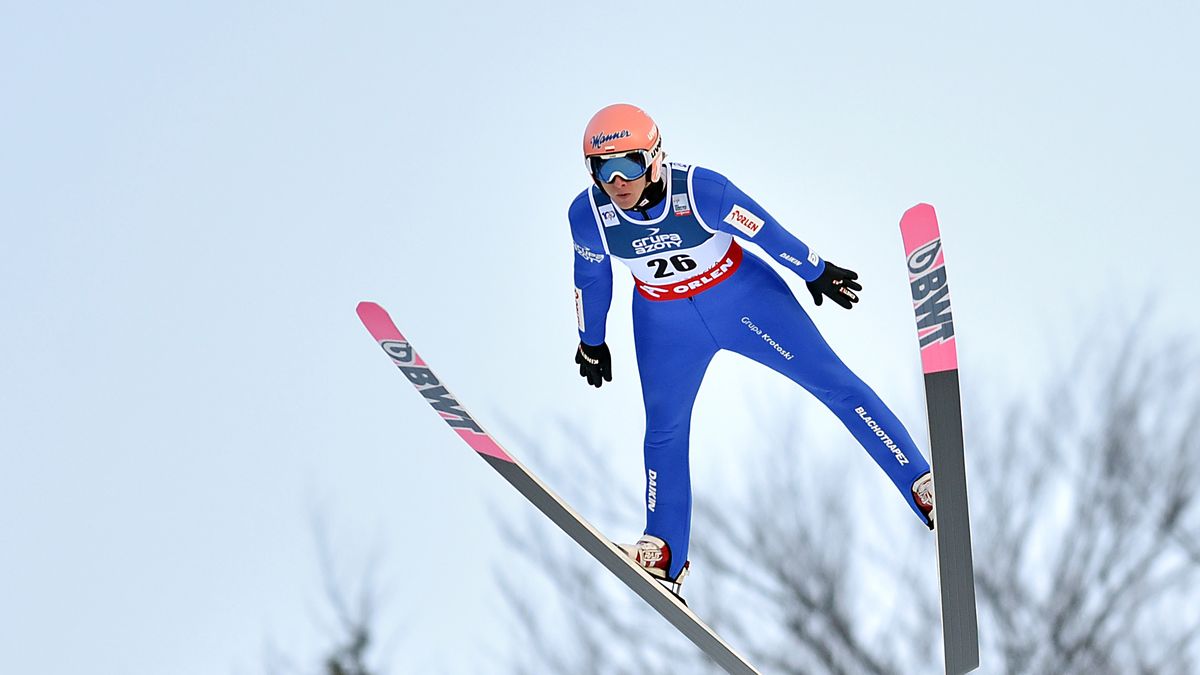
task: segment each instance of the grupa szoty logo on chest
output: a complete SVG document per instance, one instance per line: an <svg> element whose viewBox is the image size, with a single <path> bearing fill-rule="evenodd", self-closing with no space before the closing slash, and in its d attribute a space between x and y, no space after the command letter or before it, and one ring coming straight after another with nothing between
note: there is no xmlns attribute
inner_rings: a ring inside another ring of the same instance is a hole
<svg viewBox="0 0 1200 675"><path fill-rule="evenodd" d="M632 241L631 244L636 255L641 255L667 249L680 248L683 243L682 237L676 233L661 233L660 228L650 228L650 235Z"/></svg>

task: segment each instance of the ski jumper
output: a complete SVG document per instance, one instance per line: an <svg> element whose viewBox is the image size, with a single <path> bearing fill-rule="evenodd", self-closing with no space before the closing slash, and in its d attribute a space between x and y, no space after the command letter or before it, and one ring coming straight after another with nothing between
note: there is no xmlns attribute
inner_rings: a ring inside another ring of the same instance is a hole
<svg viewBox="0 0 1200 675"><path fill-rule="evenodd" d="M604 342L606 317L612 300L612 257L630 267L635 283L632 306L636 357L645 405L646 533L664 539L671 551L669 576L677 577L687 559L692 504L689 468L689 436L692 408L707 367L714 355L722 349L742 354L790 378L824 403L843 423L897 487L915 513L926 522L910 491L913 481L930 469L904 426L872 390L835 355L781 277L766 262L741 247L739 239L757 244L770 256L809 282L824 271L825 262L724 176L704 168L672 163L665 173L666 193L661 202L642 213L621 211L597 185L585 190L570 204L569 217L575 248L574 274L576 307L581 341L594 346Z"/></svg>

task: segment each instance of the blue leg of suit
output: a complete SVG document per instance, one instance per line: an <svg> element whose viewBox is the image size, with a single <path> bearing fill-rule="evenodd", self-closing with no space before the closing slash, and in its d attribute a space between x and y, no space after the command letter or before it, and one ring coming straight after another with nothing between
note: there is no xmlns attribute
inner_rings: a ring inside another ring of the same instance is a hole
<svg viewBox="0 0 1200 675"><path fill-rule="evenodd" d="M909 491L914 480L930 469L906 429L879 397L836 356L781 278L765 263L748 253L739 268L728 280L689 299L653 302L635 294L633 316L637 358L646 412L645 458L647 473L647 532L666 541L672 552L670 575L678 575L686 559L690 531L691 497L688 454L691 413L702 378L714 354L721 349L734 351L776 370L809 391L835 414L893 482L915 514L925 522Z"/></svg>

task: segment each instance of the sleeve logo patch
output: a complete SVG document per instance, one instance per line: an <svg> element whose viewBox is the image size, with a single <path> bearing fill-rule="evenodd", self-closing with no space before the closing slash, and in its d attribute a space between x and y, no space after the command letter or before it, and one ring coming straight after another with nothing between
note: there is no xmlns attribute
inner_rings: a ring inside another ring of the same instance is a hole
<svg viewBox="0 0 1200 675"><path fill-rule="evenodd" d="M577 243L574 243L574 249L577 255L589 263L601 263L604 259L604 254L593 252L589 247L583 246Z"/></svg>
<svg viewBox="0 0 1200 675"><path fill-rule="evenodd" d="M735 204L723 220L733 226L748 237L752 238L761 230L764 225L764 221L756 216L745 208Z"/></svg>
<svg viewBox="0 0 1200 675"><path fill-rule="evenodd" d="M819 264L820 260L819 256L814 251L810 249L807 259L811 265L816 266Z"/></svg>
<svg viewBox="0 0 1200 675"><path fill-rule="evenodd" d="M599 211L602 223L604 227L611 227L619 224L619 220L615 208L612 204L606 204L599 207Z"/></svg>

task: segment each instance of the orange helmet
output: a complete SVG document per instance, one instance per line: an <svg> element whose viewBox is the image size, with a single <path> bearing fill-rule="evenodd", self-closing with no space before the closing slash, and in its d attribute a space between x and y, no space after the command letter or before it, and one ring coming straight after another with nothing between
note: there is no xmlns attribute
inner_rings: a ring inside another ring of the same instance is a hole
<svg viewBox="0 0 1200 675"><path fill-rule="evenodd" d="M586 127L583 140L584 157L590 174L596 181L609 182L619 175L626 180L635 180L649 171L651 183L659 181L662 164L661 139L656 123L642 110L630 104L613 104L602 109L593 116Z"/></svg>

